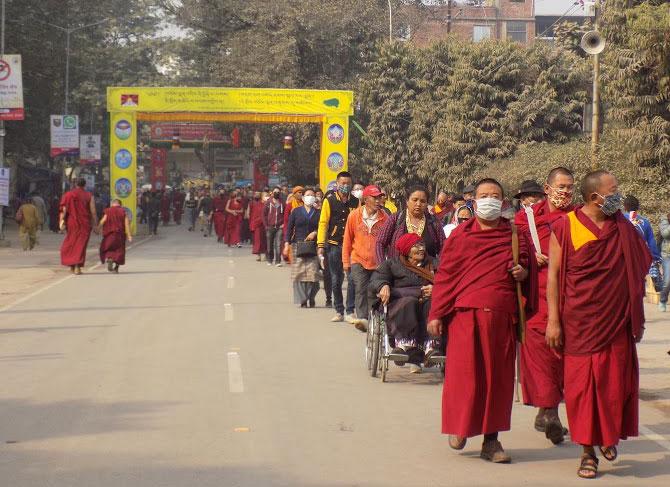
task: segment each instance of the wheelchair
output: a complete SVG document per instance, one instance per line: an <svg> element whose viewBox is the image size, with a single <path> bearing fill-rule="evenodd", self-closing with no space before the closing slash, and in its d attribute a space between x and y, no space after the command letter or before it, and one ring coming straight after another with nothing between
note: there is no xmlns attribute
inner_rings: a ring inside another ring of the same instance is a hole
<svg viewBox="0 0 670 487"><path fill-rule="evenodd" d="M366 339L365 359L370 376L374 378L379 375L382 382L386 382L387 374L389 367L389 361L404 365L410 360L409 355L393 353L393 349L395 346L394 338L388 335L386 324L387 316L387 305L380 309L372 309L369 314L368 329ZM425 368L439 366L443 375L445 366L446 357L443 353L442 355L433 355L429 364L421 364Z"/></svg>

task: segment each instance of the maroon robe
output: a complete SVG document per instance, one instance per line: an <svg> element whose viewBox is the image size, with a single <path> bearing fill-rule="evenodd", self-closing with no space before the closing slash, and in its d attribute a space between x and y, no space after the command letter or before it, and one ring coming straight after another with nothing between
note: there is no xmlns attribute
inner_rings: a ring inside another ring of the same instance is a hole
<svg viewBox="0 0 670 487"><path fill-rule="evenodd" d="M447 359L442 404L442 433L467 437L509 430L513 400L516 344L517 299L515 283L508 270L512 267L512 235L510 223L502 218L497 228L483 231L475 217L456 228L444 245L434 286L429 320L443 319L447 336ZM524 282L527 310L530 317L536 306L536 269L530 256L529 247L523 235L519 235L520 251L520 263L529 269L529 278Z"/></svg>
<svg viewBox="0 0 670 487"><path fill-rule="evenodd" d="M225 210L226 206L227 199L222 197L218 197L213 199L213 210L212 219L214 228L218 239L220 240L224 238L226 221L228 215Z"/></svg>
<svg viewBox="0 0 670 487"><path fill-rule="evenodd" d="M230 199L227 204L228 210L235 211L235 214L227 211L224 240L225 243L230 246L239 244L241 236L241 223L243 219L243 216L241 212L243 209L241 202L235 199Z"/></svg>
<svg viewBox="0 0 670 487"><path fill-rule="evenodd" d="M164 193L161 198L160 203L160 207L161 217L164 225L168 224L170 220L170 205L171 203L169 194Z"/></svg>
<svg viewBox="0 0 670 487"><path fill-rule="evenodd" d="M66 235L61 247L61 264L67 266L85 266L86 250L92 228L92 216L90 206L92 195L82 188L78 187L63 195L60 204L61 210L65 212Z"/></svg>
<svg viewBox="0 0 670 487"><path fill-rule="evenodd" d="M639 336L644 324L644 280L651 263L651 255L641 236L620 212L607 219L601 229L578 208L552 227L561 247L561 264L559 284L559 303L564 342L565 401L572 441L584 445L614 446L622 439L638 435L639 371L634 337Z"/></svg>
<svg viewBox="0 0 670 487"><path fill-rule="evenodd" d="M521 374L520 378L524 400L524 404L546 408L556 408L563 398L563 358L561 354L553 350L547 345L545 337L548 313L546 294L548 266L544 265L538 269L538 288L539 294L537 313L527 322L525 343L521 347ZM551 225L563 218L572 209L550 211L549 203L545 200L536 204L532 207L541 249L537 250L533 246L526 212L523 208L516 214L515 223L521 232L525 233L528 242L533 252L540 252L545 256L549 256L549 247L551 232Z"/></svg>
<svg viewBox="0 0 670 487"><path fill-rule="evenodd" d="M125 245L127 236L125 230L125 224L126 212L121 206L114 206L104 210L104 214L106 218L103 228L103 238L100 247L100 259L103 264L108 258L119 265L125 265Z"/></svg>
<svg viewBox="0 0 670 487"><path fill-rule="evenodd" d="M250 203L249 216L249 225L252 236L253 247L252 250L252 254L258 255L266 253L267 242L264 224L263 221L263 216L264 204L259 200L255 200Z"/></svg>

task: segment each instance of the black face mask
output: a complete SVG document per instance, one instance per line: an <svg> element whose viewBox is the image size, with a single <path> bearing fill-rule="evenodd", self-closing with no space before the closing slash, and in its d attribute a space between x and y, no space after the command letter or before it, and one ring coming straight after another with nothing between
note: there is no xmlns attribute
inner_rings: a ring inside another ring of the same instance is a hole
<svg viewBox="0 0 670 487"><path fill-rule="evenodd" d="M278 192L273 192L273 197L276 199L278 199L280 195L280 193Z"/></svg>
<svg viewBox="0 0 670 487"><path fill-rule="evenodd" d="M468 218L457 218L458 224L462 224L468 221L470 219Z"/></svg>

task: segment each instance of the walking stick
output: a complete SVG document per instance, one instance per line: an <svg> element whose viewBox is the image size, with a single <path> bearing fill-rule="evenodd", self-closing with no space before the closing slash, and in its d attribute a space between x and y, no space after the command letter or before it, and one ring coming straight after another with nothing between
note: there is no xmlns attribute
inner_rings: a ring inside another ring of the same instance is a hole
<svg viewBox="0 0 670 487"><path fill-rule="evenodd" d="M520 344L525 343L526 325L525 304L524 306L521 284L519 281L515 281L516 286L516 290L518 310L518 314L517 337L518 341L516 349L516 363L515 386L515 402L520 402L519 380L520 378ZM513 262L515 266L519 264L519 239L516 225L512 224L512 242Z"/></svg>

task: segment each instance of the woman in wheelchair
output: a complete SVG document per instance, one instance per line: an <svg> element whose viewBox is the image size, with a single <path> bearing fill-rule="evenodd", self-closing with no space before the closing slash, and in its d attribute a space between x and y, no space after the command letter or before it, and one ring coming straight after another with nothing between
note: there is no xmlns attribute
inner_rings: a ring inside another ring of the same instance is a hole
<svg viewBox="0 0 670 487"><path fill-rule="evenodd" d="M375 293L378 299L376 304L387 305L387 328L389 335L396 342L392 353L409 355L411 373L420 372L420 364L431 365L431 357L439 354L439 344L427 335L427 319L430 308L434 275L436 264L432 257L427 255L425 244L418 234L408 233L397 240L395 246L399 255L382 263L373 274L369 286L370 294Z"/></svg>

